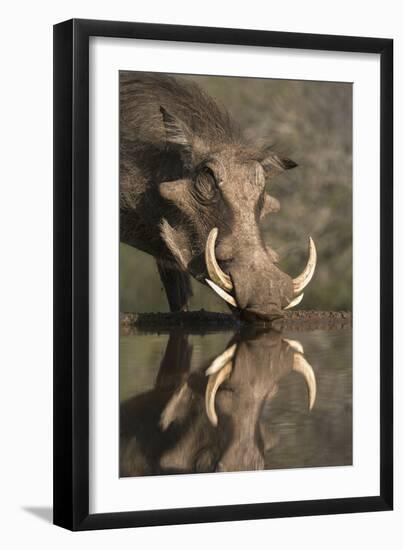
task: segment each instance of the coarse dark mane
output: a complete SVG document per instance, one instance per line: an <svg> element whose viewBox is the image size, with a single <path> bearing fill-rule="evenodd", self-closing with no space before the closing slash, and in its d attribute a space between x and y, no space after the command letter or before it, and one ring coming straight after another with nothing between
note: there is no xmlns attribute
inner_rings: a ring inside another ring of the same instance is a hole
<svg viewBox="0 0 403 550"><path fill-rule="evenodd" d="M123 140L148 142L159 148L164 148L165 142L165 130L160 110L160 105L171 114L179 118L200 138L210 143L220 144L236 142L240 137L238 131L225 108L220 106L196 84L183 78L154 73L120 72L120 114L121 136Z"/></svg>

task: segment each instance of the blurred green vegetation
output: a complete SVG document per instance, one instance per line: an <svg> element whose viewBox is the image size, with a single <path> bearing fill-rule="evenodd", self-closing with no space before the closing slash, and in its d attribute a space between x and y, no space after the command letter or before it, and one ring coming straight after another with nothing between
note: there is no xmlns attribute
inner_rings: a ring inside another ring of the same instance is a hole
<svg viewBox="0 0 403 550"><path fill-rule="evenodd" d="M299 308L329 310L352 309L352 84L343 83L195 76L185 77L196 81L219 103L225 106L244 131L248 138L273 145L276 150L290 156L299 166L276 178L270 186L269 193L281 201L281 211L266 218L263 228L266 242L280 254L280 268L295 277L306 263L308 237L312 235L318 250L318 267ZM120 311L167 311L169 307L152 257L121 244L120 265ZM194 294L190 305L192 309L202 308L218 311L227 311L225 304L208 289L192 280Z"/></svg>

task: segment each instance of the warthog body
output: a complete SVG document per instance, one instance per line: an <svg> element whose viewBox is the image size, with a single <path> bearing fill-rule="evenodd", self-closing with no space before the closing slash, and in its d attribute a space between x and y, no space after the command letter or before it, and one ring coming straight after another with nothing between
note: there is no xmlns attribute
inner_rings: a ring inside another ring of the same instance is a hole
<svg viewBox="0 0 403 550"><path fill-rule="evenodd" d="M155 256L171 310L185 309L190 293L190 274L202 283L206 282L229 303L234 310L240 310L246 318L259 318L271 320L281 315L283 309L299 299L300 291L313 274L312 267L294 281L276 266L277 256L264 244L259 223L267 213L278 210L278 202L266 193L266 184L277 174L296 165L293 161L275 154L267 148L246 143L230 116L197 86L181 79L155 74L124 72L120 74L120 199L121 241Z"/></svg>

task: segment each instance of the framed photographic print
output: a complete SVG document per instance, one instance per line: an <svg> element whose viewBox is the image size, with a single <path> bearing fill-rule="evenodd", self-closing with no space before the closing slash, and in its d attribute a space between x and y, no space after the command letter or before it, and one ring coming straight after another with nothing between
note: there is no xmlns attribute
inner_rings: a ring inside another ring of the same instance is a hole
<svg viewBox="0 0 403 550"><path fill-rule="evenodd" d="M72 19L54 26L54 523L65 528L80 530L388 510L393 506L393 428L392 185L393 41L384 39Z"/></svg>

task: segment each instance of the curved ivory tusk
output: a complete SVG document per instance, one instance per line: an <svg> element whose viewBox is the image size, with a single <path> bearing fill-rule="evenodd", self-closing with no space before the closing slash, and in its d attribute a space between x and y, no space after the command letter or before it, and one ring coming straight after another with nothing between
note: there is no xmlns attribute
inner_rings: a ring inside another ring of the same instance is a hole
<svg viewBox="0 0 403 550"><path fill-rule="evenodd" d="M206 376L210 376L210 375L214 374L223 368L229 361L233 359L238 344L234 344L228 348L221 354L217 357L213 361L206 371Z"/></svg>
<svg viewBox="0 0 403 550"><path fill-rule="evenodd" d="M304 356L299 353L294 354L293 370L303 375L306 382L308 388L309 410L313 410L312 409L315 403L316 397L316 379L314 371L312 367L306 360Z"/></svg>
<svg viewBox="0 0 403 550"><path fill-rule="evenodd" d="M236 302L234 298L211 280L206 278L205 280L210 287L223 299L235 307L238 307Z"/></svg>
<svg viewBox="0 0 403 550"><path fill-rule="evenodd" d="M209 276L211 280L221 287L226 290L233 290L233 285L230 277L224 272L222 270L218 264L215 254L215 247L216 241L218 234L218 228L213 228L210 232L206 242L205 255L205 260Z"/></svg>
<svg viewBox="0 0 403 550"><path fill-rule="evenodd" d="M291 301L284 309L285 310L289 309L296 306L297 305L302 301L304 294L305 293L302 293Z"/></svg>
<svg viewBox="0 0 403 550"><path fill-rule="evenodd" d="M230 361L220 370L214 374L210 376L207 384L205 396L205 402L206 412L209 419L213 426L217 426L218 422L217 415L215 409L215 400L216 394L220 386L229 376L232 370L232 361Z"/></svg>
<svg viewBox="0 0 403 550"><path fill-rule="evenodd" d="M315 271L317 259L317 254L315 244L312 238L309 236L309 256L307 264L304 270L297 278L293 279L294 292L296 296L307 286L312 278Z"/></svg>
<svg viewBox="0 0 403 550"><path fill-rule="evenodd" d="M302 345L299 341L285 338L282 338L283 341L289 345L292 349L298 353L303 354L304 354L304 350Z"/></svg>

